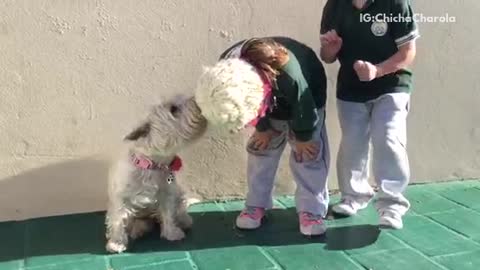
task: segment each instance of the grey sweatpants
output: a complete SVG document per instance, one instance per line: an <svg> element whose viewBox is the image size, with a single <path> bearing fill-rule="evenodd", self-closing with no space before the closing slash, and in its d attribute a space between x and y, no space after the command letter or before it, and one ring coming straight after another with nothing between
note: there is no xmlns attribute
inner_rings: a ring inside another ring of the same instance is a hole
<svg viewBox="0 0 480 270"><path fill-rule="evenodd" d="M297 162L292 149L289 162L291 171L297 186L295 194L296 207L298 212L308 212L317 215L325 216L327 212L329 200L327 184L327 179L330 160L328 140L325 125L325 112L323 109L318 112L319 118L312 139L318 146L319 153L314 160L301 162ZM271 127L282 133L272 139L267 149L263 151L256 150L249 147L250 143L247 144L248 160L247 170L248 182L248 192L246 202L247 206L266 208L272 208L272 193L280 158L288 141L291 148L294 149L294 142L292 138L290 129L287 121L274 120L270 120Z"/></svg>
<svg viewBox="0 0 480 270"><path fill-rule="evenodd" d="M364 103L348 102L337 100L337 108L342 134L337 161L337 172L340 190L343 198L350 199L362 203L366 203L374 197L374 192L368 183L369 171L369 142L371 141L373 148L373 175L379 189L375 199L376 208L380 211L393 211L400 215L404 215L410 207L408 200L402 195L409 182L410 175L409 162L406 148L407 138L407 118L410 100L410 94L405 93L386 94L375 100Z"/></svg>

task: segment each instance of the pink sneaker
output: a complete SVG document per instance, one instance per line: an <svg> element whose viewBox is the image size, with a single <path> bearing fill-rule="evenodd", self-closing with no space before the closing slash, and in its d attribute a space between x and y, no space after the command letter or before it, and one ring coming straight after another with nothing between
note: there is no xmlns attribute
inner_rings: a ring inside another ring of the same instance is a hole
<svg viewBox="0 0 480 270"><path fill-rule="evenodd" d="M299 215L300 231L303 235L310 236L315 236L324 234L326 231L326 227L321 216L312 214L307 212L300 212Z"/></svg>
<svg viewBox="0 0 480 270"><path fill-rule="evenodd" d="M265 214L265 209L257 207L246 207L239 215L236 220L236 226L241 229L256 229L260 227L262 222L262 220Z"/></svg>

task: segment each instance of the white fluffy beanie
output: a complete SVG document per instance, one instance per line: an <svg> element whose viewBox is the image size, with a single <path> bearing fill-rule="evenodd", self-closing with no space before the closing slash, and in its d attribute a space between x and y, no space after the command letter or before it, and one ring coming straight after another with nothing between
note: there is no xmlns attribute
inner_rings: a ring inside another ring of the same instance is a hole
<svg viewBox="0 0 480 270"><path fill-rule="evenodd" d="M263 83L262 79L253 66L242 59L236 58L228 58L230 59L220 60L215 66L205 68L198 82L195 92L195 99L202 112L203 116L209 121L209 124L231 131L238 131L245 127L249 122L256 118L264 97Z"/></svg>

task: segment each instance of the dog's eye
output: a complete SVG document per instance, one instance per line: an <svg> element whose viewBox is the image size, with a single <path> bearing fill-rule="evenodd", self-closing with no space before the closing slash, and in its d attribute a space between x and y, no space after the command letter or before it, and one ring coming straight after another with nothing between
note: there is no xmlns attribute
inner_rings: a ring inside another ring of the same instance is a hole
<svg viewBox="0 0 480 270"><path fill-rule="evenodd" d="M177 116L177 115L179 111L179 107L174 105L173 104L170 108L170 112L173 116Z"/></svg>

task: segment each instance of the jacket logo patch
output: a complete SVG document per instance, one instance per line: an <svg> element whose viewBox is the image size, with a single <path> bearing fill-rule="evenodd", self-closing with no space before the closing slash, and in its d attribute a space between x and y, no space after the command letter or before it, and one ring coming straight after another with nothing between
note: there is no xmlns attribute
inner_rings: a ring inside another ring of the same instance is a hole
<svg viewBox="0 0 480 270"><path fill-rule="evenodd" d="M383 36L387 33L388 29L388 23L384 21L374 21L371 26L371 30L374 35L378 37Z"/></svg>

